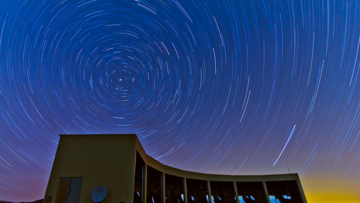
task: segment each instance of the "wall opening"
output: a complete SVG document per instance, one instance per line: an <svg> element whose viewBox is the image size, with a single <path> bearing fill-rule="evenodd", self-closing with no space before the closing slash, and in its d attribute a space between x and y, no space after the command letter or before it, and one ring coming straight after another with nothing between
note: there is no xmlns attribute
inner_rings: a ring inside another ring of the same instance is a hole
<svg viewBox="0 0 360 203"><path fill-rule="evenodd" d="M212 181L210 181L210 185L212 198L212 203L235 203L237 202L234 189L234 183L232 182Z"/></svg>
<svg viewBox="0 0 360 203"><path fill-rule="evenodd" d="M266 184L269 196L270 202L273 203L303 203L303 202L296 180L291 180L293 181L267 181Z"/></svg>
<svg viewBox="0 0 360 203"><path fill-rule="evenodd" d="M265 192L263 184L263 182L237 182L236 184L238 192L239 199L239 203L256 202L262 203L262 202L266 203L267 202L267 198Z"/></svg>
<svg viewBox="0 0 360 203"><path fill-rule="evenodd" d="M208 192L207 181L203 180L188 179L186 180L187 188L187 195L188 203L208 203L209 201Z"/></svg>
<svg viewBox="0 0 360 203"><path fill-rule="evenodd" d="M144 199L143 197L144 195L144 171L145 163L142 158L138 152L136 152L136 162L135 173L134 192L134 203L142 203Z"/></svg>
<svg viewBox="0 0 360 203"><path fill-rule="evenodd" d="M165 174L165 202L168 203L184 203L185 199L184 188L184 178L171 175Z"/></svg>
<svg viewBox="0 0 360 203"><path fill-rule="evenodd" d="M163 173L149 166L147 166L147 203L162 203L162 175Z"/></svg>
<svg viewBox="0 0 360 203"><path fill-rule="evenodd" d="M57 197L57 203L78 203L79 201L82 183L83 178L61 178L60 181Z"/></svg>

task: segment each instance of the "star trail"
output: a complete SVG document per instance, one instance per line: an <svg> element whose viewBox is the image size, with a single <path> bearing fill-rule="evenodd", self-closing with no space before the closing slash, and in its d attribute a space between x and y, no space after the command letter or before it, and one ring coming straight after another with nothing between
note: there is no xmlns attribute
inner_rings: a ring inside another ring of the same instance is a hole
<svg viewBox="0 0 360 203"><path fill-rule="evenodd" d="M31 201L43 198L59 140L59 134L73 133L136 133L148 154L165 164L185 170L222 174L272 174L292 172L299 174L309 202L333 195L331 200L337 201L340 196L360 201L360 196L355 189L360 187L360 123L360 85L358 79L360 67L359 51L360 43L360 0L279 0L253 0L192 1L142 0L44 0L40 1L0 0L0 199L15 201Z"/></svg>

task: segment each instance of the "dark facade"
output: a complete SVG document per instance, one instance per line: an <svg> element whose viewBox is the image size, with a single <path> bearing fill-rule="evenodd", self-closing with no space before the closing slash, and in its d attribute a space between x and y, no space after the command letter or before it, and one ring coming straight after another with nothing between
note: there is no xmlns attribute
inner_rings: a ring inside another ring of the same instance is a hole
<svg viewBox="0 0 360 203"><path fill-rule="evenodd" d="M191 172L178 169L164 165L146 154L135 134L126 135L62 135L59 144L46 192L44 202L70 203L85 202L91 202L91 191L98 186L106 186L108 194L102 202L131 203L246 203L250 202L267 203L305 203L306 199L298 175L294 174L247 176L216 175Z"/></svg>

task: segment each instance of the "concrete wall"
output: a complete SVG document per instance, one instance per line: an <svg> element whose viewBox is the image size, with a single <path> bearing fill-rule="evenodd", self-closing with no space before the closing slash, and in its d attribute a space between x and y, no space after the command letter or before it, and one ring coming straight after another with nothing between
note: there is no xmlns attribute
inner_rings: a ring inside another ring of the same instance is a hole
<svg viewBox="0 0 360 203"><path fill-rule="evenodd" d="M108 195L102 203L115 202L119 203L122 201L129 203L133 202L133 191L135 164L135 149L136 135L63 135L60 139L55 159L46 191L45 196L52 196L52 203L56 202L57 193L61 177L83 177L80 199L80 202L92 202L91 197L91 193L94 188L101 185L105 186L108 191Z"/></svg>

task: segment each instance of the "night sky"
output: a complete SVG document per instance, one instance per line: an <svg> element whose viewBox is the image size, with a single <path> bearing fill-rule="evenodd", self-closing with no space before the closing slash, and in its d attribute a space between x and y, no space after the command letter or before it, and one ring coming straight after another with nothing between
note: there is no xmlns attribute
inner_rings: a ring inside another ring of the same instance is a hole
<svg viewBox="0 0 360 203"><path fill-rule="evenodd" d="M360 201L360 122L360 82L358 78L360 69L360 0L201 0L197 1L135 0L0 0L0 199L16 201L30 201L43 198L59 140L59 134L72 133L136 133L148 154L165 164L182 169L198 172L237 175L262 174L299 173L309 203L319 200L349 202Z"/></svg>

